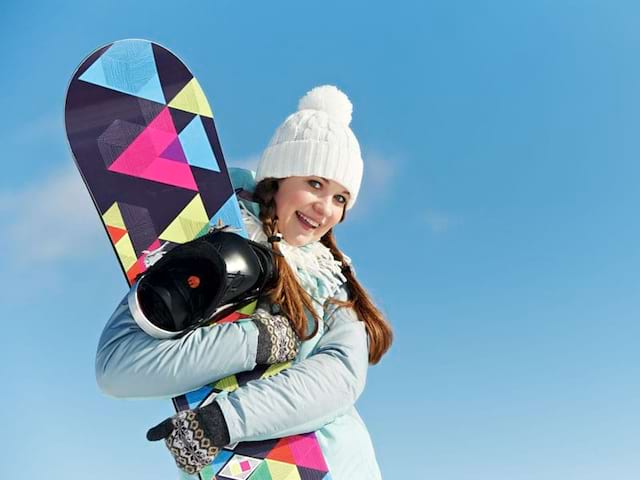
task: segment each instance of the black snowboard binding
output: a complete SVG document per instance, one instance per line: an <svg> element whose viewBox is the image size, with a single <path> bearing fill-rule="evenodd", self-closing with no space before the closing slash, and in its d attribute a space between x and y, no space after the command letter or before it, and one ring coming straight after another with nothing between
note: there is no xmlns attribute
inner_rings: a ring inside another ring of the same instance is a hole
<svg viewBox="0 0 640 480"><path fill-rule="evenodd" d="M255 300L263 291L271 286L276 277L274 254L269 248L222 229L214 231L192 241L175 247L165 254L136 280L128 296L128 302L133 318L144 331L155 338L170 338L179 337L199 327L212 323Z"/></svg>

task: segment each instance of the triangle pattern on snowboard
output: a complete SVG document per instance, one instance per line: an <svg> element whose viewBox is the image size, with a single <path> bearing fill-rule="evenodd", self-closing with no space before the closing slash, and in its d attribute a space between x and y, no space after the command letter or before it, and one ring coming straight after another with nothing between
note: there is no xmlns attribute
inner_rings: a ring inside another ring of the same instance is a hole
<svg viewBox="0 0 640 480"><path fill-rule="evenodd" d="M266 463L270 474L271 478L275 478L279 480L301 480L298 470L296 466L292 464L269 459L268 458L263 462Z"/></svg>
<svg viewBox="0 0 640 480"><path fill-rule="evenodd" d="M172 242L181 244L192 240L198 236L204 229L208 228L209 223L209 219L207 215L200 195L196 194L193 198L187 205L166 228L158 237L162 240L167 240Z"/></svg>
<svg viewBox="0 0 640 480"><path fill-rule="evenodd" d="M296 464L295 459L293 453L289 447L288 438L283 438L277 443L275 447L271 450L266 458L270 460L276 460L282 462L292 464Z"/></svg>
<svg viewBox="0 0 640 480"><path fill-rule="evenodd" d="M296 435L298 436L288 438L290 451L292 452L295 464L301 466L316 470L324 471L328 471L322 452L315 436L316 435Z"/></svg>
<svg viewBox="0 0 640 480"><path fill-rule="evenodd" d="M213 114L205 95L196 78L194 76L171 101L168 105L174 108L207 117L212 118Z"/></svg>
<svg viewBox="0 0 640 480"><path fill-rule="evenodd" d="M160 157L173 143L178 137L169 111L166 107L120 155L107 169L110 171L197 191L198 188L190 168L187 164Z"/></svg>
<svg viewBox="0 0 640 480"><path fill-rule="evenodd" d="M80 80L114 90L160 103L166 103L158 74L152 49L150 42L142 40L116 42L99 57L79 78Z"/></svg>
<svg viewBox="0 0 640 480"><path fill-rule="evenodd" d="M116 243L114 245L116 252L121 263L126 272L136 263L137 259L133 245L131 241L128 232Z"/></svg>
<svg viewBox="0 0 640 480"><path fill-rule="evenodd" d="M107 229L109 236L114 244L118 242L127 232L125 229L122 229L117 227L111 226L107 226Z"/></svg>
<svg viewBox="0 0 640 480"><path fill-rule="evenodd" d="M273 480L266 461L263 461L255 470L249 480Z"/></svg>
<svg viewBox="0 0 640 480"><path fill-rule="evenodd" d="M116 228L126 230L126 226L123 219L119 208L117 202L114 202L107 210L102 216L105 225Z"/></svg>
<svg viewBox="0 0 640 480"><path fill-rule="evenodd" d="M180 132L179 137L187 159L190 165L213 171L220 172L219 166L215 157L210 143L205 130L203 126L201 117L195 116L187 126Z"/></svg>
<svg viewBox="0 0 640 480"><path fill-rule="evenodd" d="M160 154L160 157L164 159L171 160L183 163L188 163L178 137Z"/></svg>

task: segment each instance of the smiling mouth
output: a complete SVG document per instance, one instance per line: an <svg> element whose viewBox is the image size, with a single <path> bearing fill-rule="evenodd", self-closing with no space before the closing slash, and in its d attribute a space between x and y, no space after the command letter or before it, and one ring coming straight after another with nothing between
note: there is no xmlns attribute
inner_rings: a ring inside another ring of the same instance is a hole
<svg viewBox="0 0 640 480"><path fill-rule="evenodd" d="M310 229L314 229L319 227L320 223L314 221L300 212L296 211L296 216L301 223L306 227Z"/></svg>

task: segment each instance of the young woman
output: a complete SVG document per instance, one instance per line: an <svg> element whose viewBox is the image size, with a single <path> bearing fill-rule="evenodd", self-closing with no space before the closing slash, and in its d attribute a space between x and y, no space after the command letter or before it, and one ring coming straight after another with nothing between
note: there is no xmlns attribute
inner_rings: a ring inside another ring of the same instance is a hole
<svg viewBox="0 0 640 480"><path fill-rule="evenodd" d="M258 363L274 363L295 357L292 367L275 376L250 382L232 393L218 395L213 403L201 408L178 413L147 432L149 440L165 440L179 467L191 473L205 466L221 447L234 442L262 440L315 431L334 480L376 479L381 477L369 434L354 405L364 388L368 364L376 364L391 345L392 331L354 275L349 259L337 248L332 228L344 219L346 211L355 205L361 183L363 164L357 140L350 128L352 106L346 95L331 85L314 88L300 101L298 109L278 129L261 158L255 177L248 171L232 170L233 186L244 191L241 197L243 219L252 240L270 244L277 253L278 280L251 320L201 328L178 340L159 340L146 335L132 319L125 299L105 327L98 349L96 367L98 383L105 393L119 397L158 397L179 395L234 373L250 370ZM289 341L297 336L301 342Z"/></svg>

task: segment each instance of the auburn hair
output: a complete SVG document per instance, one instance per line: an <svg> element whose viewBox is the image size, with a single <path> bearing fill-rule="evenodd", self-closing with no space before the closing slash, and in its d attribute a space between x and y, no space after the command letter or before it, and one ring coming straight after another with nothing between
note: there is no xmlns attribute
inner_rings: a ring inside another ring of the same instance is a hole
<svg viewBox="0 0 640 480"><path fill-rule="evenodd" d="M258 183L253 197L260 205L260 218L265 233L276 253L275 258L278 275L276 283L267 293L270 303L277 304L288 319L301 340L312 338L318 331L319 319L313 304L314 300L303 288L298 281L296 276L281 253L277 241L273 241L279 234L276 211L275 195L278 190L279 180L272 178L267 178ZM343 273L347 279L348 301L342 301L330 298L330 302L343 307L353 308L359 320L364 322L369 342L369 364L376 364L391 346L393 335L391 327L381 312L356 278L337 245L332 228L320 240L331 252L335 259L343 264ZM313 332L308 332L307 312L315 319Z"/></svg>

